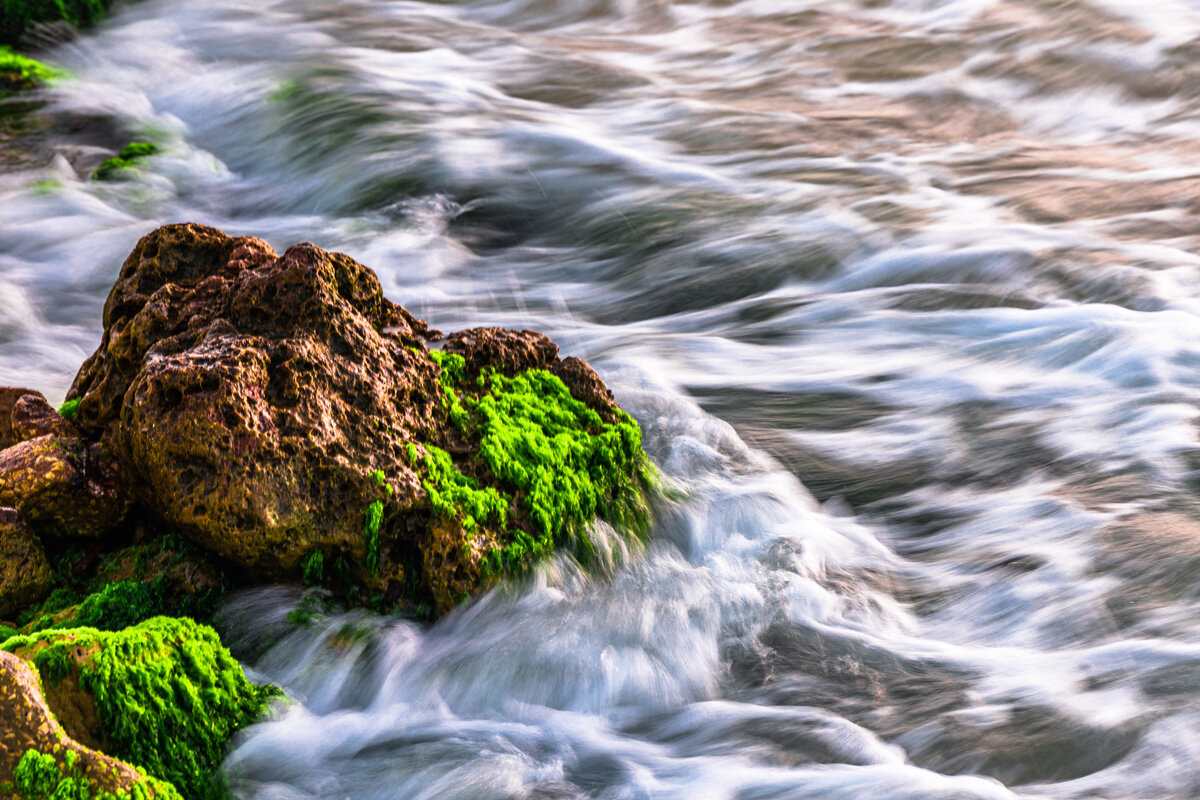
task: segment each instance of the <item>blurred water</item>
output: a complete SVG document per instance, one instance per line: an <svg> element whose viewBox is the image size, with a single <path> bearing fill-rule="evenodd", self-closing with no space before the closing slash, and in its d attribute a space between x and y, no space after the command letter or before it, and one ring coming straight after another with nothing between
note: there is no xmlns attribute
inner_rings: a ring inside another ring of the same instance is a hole
<svg viewBox="0 0 1200 800"><path fill-rule="evenodd" d="M674 798L704 800L791 798L1200 798L1200 507L1194 495L1200 394L1200 123L1200 5L1182 0L824 0L510 0L506 2L151 0L126 7L98 32L48 54L75 75L45 94L43 116L72 123L28 139L43 164L0 176L0 379L61 395L97 338L101 304L121 261L139 236L166 221L197 220L287 246L305 238L375 267L391 297L445 330L480 323L539 328L596 366L644 428L649 451L683 497L663 505L649 550L608 576L586 577L563 561L428 628L356 614L334 615L305 630L285 623L296 596L280 589L242 597L227 612L229 635L248 665L304 702L244 736L226 764L240 798ZM85 176L108 149L136 137L164 145L133 182L99 184Z"/></svg>

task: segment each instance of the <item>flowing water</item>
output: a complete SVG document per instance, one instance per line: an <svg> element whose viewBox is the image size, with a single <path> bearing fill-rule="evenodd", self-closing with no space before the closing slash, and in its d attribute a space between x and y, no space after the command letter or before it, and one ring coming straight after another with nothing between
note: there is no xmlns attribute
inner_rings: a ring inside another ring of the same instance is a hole
<svg viewBox="0 0 1200 800"><path fill-rule="evenodd" d="M0 178L0 383L34 385L60 397L98 337L101 302L137 237L163 222L193 220L268 239L278 250L303 239L346 252L377 270L389 296L446 331L479 323L538 328L594 364L643 427L648 450L678 495L660 506L650 545L601 575L585 575L563 560L430 626L354 612L289 629L294 592L277 588L238 598L226 611L227 637L253 673L286 686L301 703L240 737L225 766L241 799L362 798L772 800L776 798L1200 798L1200 447L1200 5L1194 0L443 0L152 0L124 7L100 29L46 53L74 75L38 98L51 128L23 130ZM131 138L164 145L132 182L89 183L88 170Z"/></svg>

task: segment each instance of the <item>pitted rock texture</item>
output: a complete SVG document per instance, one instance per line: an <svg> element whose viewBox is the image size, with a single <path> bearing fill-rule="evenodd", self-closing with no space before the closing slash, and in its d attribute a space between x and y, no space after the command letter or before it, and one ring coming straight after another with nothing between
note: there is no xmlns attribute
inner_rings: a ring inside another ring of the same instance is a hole
<svg viewBox="0 0 1200 800"><path fill-rule="evenodd" d="M104 308L102 343L81 369L68 396L79 401L73 423L87 439L111 450L124 465L140 510L247 571L255 582L299 580L319 560L324 580L391 602L435 582L422 573L433 527L427 495L408 449L411 443L430 444L460 453L471 446L451 422L439 367L425 345L441 335L384 296L375 273L347 257L303 242L278 257L265 242L191 224L166 226L143 238L125 263ZM537 367L560 375L574 395L606 416L616 407L597 375L579 359L558 360L557 347L540 333L480 329L452 335L445 348L463 354L474 372L490 367L506 373Z"/></svg>

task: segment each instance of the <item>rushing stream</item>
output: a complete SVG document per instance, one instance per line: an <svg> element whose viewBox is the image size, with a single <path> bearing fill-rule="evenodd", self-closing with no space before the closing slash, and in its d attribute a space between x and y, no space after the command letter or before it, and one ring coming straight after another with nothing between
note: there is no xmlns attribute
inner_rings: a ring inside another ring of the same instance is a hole
<svg viewBox="0 0 1200 800"><path fill-rule="evenodd" d="M39 140L51 163L0 175L0 384L34 385L60 397L98 337L101 305L122 260L139 236L167 221L200 221L284 247L302 239L346 252L378 271L389 296L445 331L480 323L539 329L593 363L644 428L647 448L678 496L661 504L650 547L591 577L558 560L525 585L498 591L430 626L352 613L289 629L296 593L278 588L237 598L225 613L228 640L256 674L284 685L302 704L244 734L226 764L238 797L271 800L560 798L718 800L941 798L1200 798L1200 447L1200 5L1194 0L444 0L151 0L122 7L107 25L45 54L74 75L43 94L47 117L67 121ZM132 182L89 182L86 174L110 149L136 138L164 146Z"/></svg>

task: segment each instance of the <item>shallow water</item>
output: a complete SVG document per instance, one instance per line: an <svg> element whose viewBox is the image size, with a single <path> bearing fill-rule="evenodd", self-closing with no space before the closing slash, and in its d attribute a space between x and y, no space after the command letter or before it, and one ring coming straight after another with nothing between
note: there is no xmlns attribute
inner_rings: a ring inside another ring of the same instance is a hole
<svg viewBox="0 0 1200 800"><path fill-rule="evenodd" d="M122 260L139 236L167 221L195 220L266 238L279 250L301 239L346 252L377 270L389 295L444 330L481 323L538 328L594 364L643 426L649 452L682 497L661 506L649 549L592 578L562 561L431 626L347 613L289 632L294 593L276 589L239 598L227 611L228 636L252 670L287 687L303 704L244 735L226 763L239 798L686 798L690 800L801 798L1200 798L1200 504L1195 497L1200 376L1200 66L1200 6L1190 0L825 0L510 0L506 2L151 0L124 8L99 31L48 53L75 76L45 93L43 114L73 126L33 142L58 154L49 164L0 174L0 384L32 384L60 397L99 336L100 306ZM103 151L137 137L164 145L135 182L87 182Z"/></svg>

